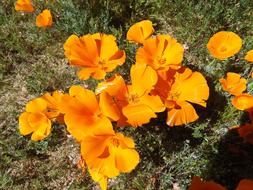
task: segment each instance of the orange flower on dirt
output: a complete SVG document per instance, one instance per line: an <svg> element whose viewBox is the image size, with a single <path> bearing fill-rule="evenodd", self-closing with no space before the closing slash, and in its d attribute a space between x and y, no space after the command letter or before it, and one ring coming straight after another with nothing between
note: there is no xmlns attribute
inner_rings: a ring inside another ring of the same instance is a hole
<svg viewBox="0 0 253 190"><path fill-rule="evenodd" d="M30 12L28 13L34 12L33 4L32 6L31 0L17 0L15 6L15 10L17 11Z"/></svg>
<svg viewBox="0 0 253 190"><path fill-rule="evenodd" d="M50 10L46 9L36 17L36 26L39 27L48 27L52 26L52 16Z"/></svg>
<svg viewBox="0 0 253 190"><path fill-rule="evenodd" d="M222 31L220 31L212 36L209 40L207 46L208 49L211 55L216 58L222 60L226 59L234 55L239 52L242 46L242 39L236 34L232 32Z"/></svg>
<svg viewBox="0 0 253 190"><path fill-rule="evenodd" d="M136 59L137 63L144 63L150 66L155 70L167 70L170 68L175 68L175 69L179 68L183 59L183 54L184 50L183 46L174 39L168 35L158 35L157 37L146 39L142 47L138 49L136 55Z"/></svg>
<svg viewBox="0 0 253 190"><path fill-rule="evenodd" d="M33 133L31 137L32 140L35 141L41 140L45 138L50 134L51 130L51 122L50 120L45 113L45 112L47 108L47 103L44 99L40 98L37 98L27 103L26 108L26 112L23 112L19 117L19 128L21 135L27 135Z"/></svg>
<svg viewBox="0 0 253 190"><path fill-rule="evenodd" d="M196 176L194 176L192 180L191 184L188 190L227 190L226 188L212 181L208 181L206 182L202 181L200 177Z"/></svg>
<svg viewBox="0 0 253 190"><path fill-rule="evenodd" d="M227 78L225 79L223 78L219 80L222 85L223 89L231 94L236 96L241 94L246 90L246 86L247 80L245 78L241 78L240 74L229 72L227 74Z"/></svg>
<svg viewBox="0 0 253 190"><path fill-rule="evenodd" d="M69 96L68 94L64 94L61 99L60 105L60 109L63 114L65 114L64 117L65 124L67 125L67 129L70 133L73 136L78 140L76 141L81 141L84 137L88 135L92 135L98 133L113 133L112 125L110 121L101 111L97 100L95 94L91 91L80 86L72 86L69 91Z"/></svg>
<svg viewBox="0 0 253 190"><path fill-rule="evenodd" d="M201 106L206 107L206 101L209 96L209 88L205 79L201 73L197 72L192 72L190 69L182 67L182 68L176 71L174 70L170 70L163 74L163 76L160 74L157 84L154 89L152 93L160 96L164 102L168 112L167 115L167 124L172 127L172 126L176 126L189 123L194 121L198 119L198 116L194 108L190 103L197 104Z"/></svg>
<svg viewBox="0 0 253 190"><path fill-rule="evenodd" d="M131 77L132 85L126 85L122 77L118 76L114 77L108 81L103 83L99 84L97 90L98 95L100 92L100 105L102 110L106 110L105 113L110 118L115 121L119 121L122 123L126 122L135 127L140 126L149 122L151 118L156 118L156 112L161 112L165 110L165 108L159 96L150 95L150 92L153 88L157 81L157 75L155 71L150 67L144 64L136 64L131 67ZM127 119L127 121L124 120Z"/></svg>
<svg viewBox="0 0 253 190"><path fill-rule="evenodd" d="M252 190L253 186L253 181L248 179L243 179L243 181L242 179L238 185L235 190Z"/></svg>
<svg viewBox="0 0 253 190"><path fill-rule="evenodd" d="M154 30L153 25L152 27L152 22L148 20L144 20L137 23L136 23L130 27L127 33L127 40L129 40L129 41L143 44L146 39L147 39L153 34Z"/></svg>
<svg viewBox="0 0 253 190"><path fill-rule="evenodd" d="M64 45L65 54L69 61L70 65L76 66L82 68L78 73L78 77L82 80L87 80L90 76L96 79L103 79L107 72L113 71L118 65L122 65L125 61L126 56L124 51L119 50L116 41L115 36L98 33L92 35L90 34L85 35L79 38L79 37L75 35L71 35L67 40Z"/></svg>
<svg viewBox="0 0 253 190"><path fill-rule="evenodd" d="M238 96L236 96L236 97L232 99L232 102L233 106L239 110L250 110L248 109L253 108L253 96L249 94L242 94Z"/></svg>
<svg viewBox="0 0 253 190"><path fill-rule="evenodd" d="M102 133L98 135L87 136L82 140L81 145L81 154L85 161L91 173L92 178L100 183L102 189L106 189L107 183L107 179L118 176L121 172L124 173L128 173L132 171L136 166L139 162L140 158L138 153L135 149L135 145L133 139L128 137L124 137L121 133L108 134Z"/></svg>
<svg viewBox="0 0 253 190"><path fill-rule="evenodd" d="M249 51L246 53L246 55L244 59L248 61L249 62L253 62L253 49Z"/></svg>
<svg viewBox="0 0 253 190"><path fill-rule="evenodd" d="M49 92L39 98L37 98L29 102L26 106L26 111L21 114L19 118L20 132L23 135L27 135L31 133L33 133L31 137L32 140L35 141L41 140L45 138L50 134L51 130L51 121L55 121L55 120L60 123L62 123L62 119L63 115L61 113L60 115L59 107L59 103L63 94L57 91L56 91L52 93L52 96Z"/></svg>

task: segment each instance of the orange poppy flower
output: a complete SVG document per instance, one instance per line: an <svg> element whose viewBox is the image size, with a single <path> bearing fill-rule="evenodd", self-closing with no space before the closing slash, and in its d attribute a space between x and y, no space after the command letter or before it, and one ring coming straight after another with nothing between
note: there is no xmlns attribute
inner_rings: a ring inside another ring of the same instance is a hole
<svg viewBox="0 0 253 190"><path fill-rule="evenodd" d="M207 48L212 56L218 59L223 60L228 58L234 55L239 52L242 46L242 39L236 34L232 32L222 31L220 31L212 36L209 40L207 46Z"/></svg>
<svg viewBox="0 0 253 190"><path fill-rule="evenodd" d="M168 35L159 35L155 37L147 39L144 43L142 47L137 50L136 59L137 63L144 63L150 66L155 70L167 70L171 67L172 68L179 68L183 59L183 54L184 50L183 46L174 39Z"/></svg>
<svg viewBox="0 0 253 190"><path fill-rule="evenodd" d="M132 171L136 166L139 162L140 158L138 153L135 149L135 145L133 139L128 137L124 137L121 133L111 134L104 134L102 133L98 135L87 136L82 140L81 145L81 154L85 161L88 167L92 177L95 181L99 181L102 187L106 186L107 182L107 178L117 177L121 172L128 173Z"/></svg>
<svg viewBox="0 0 253 190"><path fill-rule="evenodd" d="M15 6L15 10L17 11L30 12L28 13L34 12L34 9L32 5L31 0L17 0Z"/></svg>
<svg viewBox="0 0 253 190"><path fill-rule="evenodd" d="M52 93L52 95L49 93L44 94L41 98L37 98L29 102L26 106L26 111L21 114L19 118L20 132L23 135L27 135L31 133L33 133L31 137L32 140L36 141L41 140L45 138L50 134L51 130L51 121L58 121L59 123L63 123L62 120L63 115L60 113L59 108L59 103L63 94L58 91L56 91Z"/></svg>
<svg viewBox="0 0 253 190"><path fill-rule="evenodd" d="M118 65L122 65L125 61L126 56L124 51L119 50L116 41L115 36L98 33L92 35L90 34L85 35L79 38L75 35L71 35L67 40L64 45L65 54L68 59L70 64L82 68L78 73L78 77L82 80L87 80L90 76L96 79L102 79L106 76L106 72L110 72L114 70Z"/></svg>
<svg viewBox="0 0 253 190"><path fill-rule="evenodd" d="M212 181L208 181L206 182L202 181L200 177L196 176L194 176L192 180L191 184L188 190L227 190L226 188Z"/></svg>
<svg viewBox="0 0 253 190"><path fill-rule="evenodd" d="M251 108L253 108L253 96L249 94L242 94L238 96L236 96L236 97L232 99L232 105L239 110L247 110Z"/></svg>
<svg viewBox="0 0 253 190"><path fill-rule="evenodd" d="M136 23L130 27L127 33L127 40L131 41L129 42L134 42L143 44L145 40L149 38L153 33L154 32L154 28L152 26L152 22L148 20L144 20L137 23Z"/></svg>
<svg viewBox="0 0 253 190"><path fill-rule="evenodd" d="M68 94L64 94L61 99L60 103L60 107L61 113L65 114L64 117L65 124L67 125L67 129L70 133L73 136L78 140L76 141L81 141L85 136L93 134L105 132L108 133L114 133L111 122L101 111L95 95L93 92L80 86L72 86L69 91L69 96Z"/></svg>
<svg viewBox="0 0 253 190"><path fill-rule="evenodd" d="M181 69L176 71L174 70L168 70L164 76L159 75L158 83L152 93L160 96L164 101L168 111L167 116L167 124L172 127L172 126L176 126L189 123L194 121L198 119L198 116L194 108L190 103L197 104L201 106L206 107L206 101L209 96L209 88L205 79L201 73L197 72L192 72L190 69L181 67Z"/></svg>
<svg viewBox="0 0 253 190"><path fill-rule="evenodd" d="M249 51L246 53L246 55L244 59L248 61L249 62L253 62L253 49Z"/></svg>
<svg viewBox="0 0 253 190"><path fill-rule="evenodd" d="M252 190L253 186L253 180L245 179L243 179L243 181L242 179L238 185L235 190Z"/></svg>
<svg viewBox="0 0 253 190"><path fill-rule="evenodd" d="M245 78L241 78L240 74L229 72L227 74L227 78L225 79L223 78L219 80L222 85L223 89L231 94L236 96L241 94L246 90L246 86L247 80Z"/></svg>
<svg viewBox="0 0 253 190"><path fill-rule="evenodd" d="M36 17L36 26L39 27L48 27L52 26L52 16L50 10L46 9Z"/></svg>
<svg viewBox="0 0 253 190"><path fill-rule="evenodd" d="M21 135L27 135L33 133L31 137L32 140L35 141L41 140L45 138L50 134L51 130L51 122L46 115L45 112L47 108L47 103L44 99L40 98L37 98L27 103L26 108L26 112L23 112L19 117L19 130Z"/></svg>
<svg viewBox="0 0 253 190"><path fill-rule="evenodd" d="M155 113L164 111L165 108L159 96L154 96L150 95L150 92L157 81L157 75L155 71L150 67L144 64L136 64L131 67L131 74L132 85L126 85L121 76L117 76L106 82L100 84L97 89L97 93L101 93L100 96L100 105L102 110L107 110L108 117L115 121L122 121L126 118L129 124L134 127L140 126L149 122L151 118L155 118L157 117ZM145 81L145 83L142 82Z"/></svg>

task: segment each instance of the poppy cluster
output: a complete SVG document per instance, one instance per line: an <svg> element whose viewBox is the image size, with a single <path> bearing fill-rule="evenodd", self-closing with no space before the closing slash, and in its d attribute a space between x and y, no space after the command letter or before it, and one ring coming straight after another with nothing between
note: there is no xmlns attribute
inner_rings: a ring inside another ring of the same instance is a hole
<svg viewBox="0 0 253 190"><path fill-rule="evenodd" d="M251 122L245 125L232 128L237 128L239 135L247 142L253 144L253 97L250 93L246 93L247 87L247 80L237 73L231 72L227 72L226 77L219 80L222 86L223 90L227 92L231 95L234 96L231 102L234 107L239 110L246 111L249 115L250 120ZM209 51L212 56L220 60L223 60L233 56L241 50L242 44L242 39L236 34L232 32L223 31L215 34L211 37L207 45ZM249 50L243 59L249 62L253 62L253 50ZM253 73L251 73L251 78L253 77ZM248 79L251 80L253 79Z"/></svg>
<svg viewBox="0 0 253 190"><path fill-rule="evenodd" d="M166 122L169 127L184 125L196 121L199 117L194 107L195 103L205 108L209 97L209 88L206 80L202 74L182 65L184 49L182 44L172 37L165 34L154 35L155 31L150 20L144 20L130 27L127 33L127 40L137 45L136 62L130 68L130 81L125 81L123 77L118 73L108 78L107 73L114 71L117 67L123 65L126 60L126 54L124 50L119 50L115 36L101 33L89 34L81 36L71 35L64 44L64 53L70 65L78 68L77 75L81 81L91 78L100 80L94 92L79 85L73 85L67 93L56 91L51 94L46 94L29 102L26 106L26 110L19 116L19 130L22 135L32 134L31 139L35 141L42 140L50 135L52 122L66 125L67 130L76 140L81 148L81 158L78 165L84 170L88 170L92 179L100 184L103 190L107 189L108 179L115 177L122 173L129 173L138 165L140 158L135 148L135 143L131 137L127 137L116 131L119 127L131 126L137 128L149 123L151 119L158 118L157 113L166 111L167 115ZM231 32L219 32L210 39L207 46L212 56L222 60L232 56L239 51L242 45L242 41L239 36ZM239 109L249 111L253 119L253 96L243 93L246 89L246 80L235 73L228 73L227 78L220 80L224 89L235 96L233 103ZM37 17L38 24L42 26L50 20L49 13L46 9L42 15ZM16 6L25 11L32 6L29 0L18 0ZM207 189L203 182L197 177L189 189ZM252 57L252 52L248 52L245 59L250 61Z"/></svg>
<svg viewBox="0 0 253 190"><path fill-rule="evenodd" d="M53 21L52 20L52 15L50 11L51 10L45 9L36 17L36 26L38 27L42 27L44 28L52 26ZM15 4L15 10L18 11L26 13L33 13L35 10L31 0L17 0Z"/></svg>
<svg viewBox="0 0 253 190"><path fill-rule="evenodd" d="M81 86L75 85L70 88L68 93L55 92L51 94L46 94L29 102L26 107L26 111L19 116L20 132L24 136L32 133L31 139L35 141L42 140L50 134L52 121L67 125L67 130L81 146L81 159L78 165L88 170L93 180L99 183L102 189L106 189L108 179L133 170L140 161L139 155L135 148L133 139L115 131L119 127L130 126L135 128L149 123L152 118L157 118L157 113L167 110L167 125L172 126L185 124L197 120L198 116L192 104L196 104L205 107L209 94L209 89L206 81L202 74L182 66L184 47L169 35L161 35L153 36L154 30L151 21L145 20L131 26L127 34L127 38L130 42L139 44L136 55L136 62L130 69L130 81L126 82L120 74L116 74L110 78L105 77L107 73L113 71L116 67L125 63L126 55L124 50L120 50L114 36L100 33L84 35L80 37L72 35L67 39L64 45L64 52L70 65L80 68L77 74L80 80L85 80L91 77L99 80L104 79L97 86L94 92Z"/></svg>
<svg viewBox="0 0 253 190"><path fill-rule="evenodd" d="M200 177L196 176L194 176L192 180L191 184L188 189L189 190L226 190L228 189L224 187L219 184L218 184L213 181L202 181ZM253 185L253 181L248 179L242 179L239 183L235 189L236 190L252 190Z"/></svg>

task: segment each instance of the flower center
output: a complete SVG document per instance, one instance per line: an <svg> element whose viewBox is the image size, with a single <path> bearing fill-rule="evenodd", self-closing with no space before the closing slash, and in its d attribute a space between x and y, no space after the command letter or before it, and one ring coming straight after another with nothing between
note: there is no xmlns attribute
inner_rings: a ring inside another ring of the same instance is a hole
<svg viewBox="0 0 253 190"><path fill-rule="evenodd" d="M118 147L120 144L119 140L115 138L113 138L111 142L112 145L116 147Z"/></svg>
<svg viewBox="0 0 253 190"><path fill-rule="evenodd" d="M98 61L98 65L99 65L103 68L105 66L106 62L104 59L99 59Z"/></svg>
<svg viewBox="0 0 253 190"><path fill-rule="evenodd" d="M224 53L225 52L227 51L227 47L223 46L220 48L220 52Z"/></svg>
<svg viewBox="0 0 253 190"><path fill-rule="evenodd" d="M128 102L131 103L138 103L140 100L139 96L136 94L130 94L128 97Z"/></svg>
<svg viewBox="0 0 253 190"><path fill-rule="evenodd" d="M171 100L178 100L178 99L180 95L180 93L178 92L173 92L169 94L168 99Z"/></svg>

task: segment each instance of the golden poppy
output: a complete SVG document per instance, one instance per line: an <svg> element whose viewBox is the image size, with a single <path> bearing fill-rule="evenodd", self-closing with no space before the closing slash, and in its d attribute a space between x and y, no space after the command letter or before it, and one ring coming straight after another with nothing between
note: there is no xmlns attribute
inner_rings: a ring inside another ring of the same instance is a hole
<svg viewBox="0 0 253 190"><path fill-rule="evenodd" d="M93 179L100 182L101 186L106 186L107 182L107 178L117 177L121 172L128 173L132 171L136 166L139 162L140 158L138 153L135 149L135 145L133 139L128 137L124 137L121 133L111 134L100 133L99 135L86 136L81 142L81 154L84 159L85 160Z"/></svg>
<svg viewBox="0 0 253 190"><path fill-rule="evenodd" d="M60 101L63 94L58 91L52 92L52 96L49 92L45 94L41 97L35 99L27 103L26 107L26 111L21 114L19 118L20 132L23 135L27 135L31 133L33 133L31 137L32 140L36 141L41 140L45 138L50 134L51 130L51 121L55 121L55 120L60 123L63 123L63 115L60 113L59 106Z"/></svg>
<svg viewBox="0 0 253 190"><path fill-rule="evenodd" d="M246 179L242 179L238 185L235 190L252 190L253 186L253 180Z"/></svg>
<svg viewBox="0 0 253 190"><path fill-rule="evenodd" d="M253 62L253 49L249 51L246 53L246 55L244 59L248 61L249 62Z"/></svg>
<svg viewBox="0 0 253 190"><path fill-rule="evenodd" d="M136 55L136 59L137 63L144 63L150 66L155 70L167 70L171 67L172 68L179 68L183 59L183 54L184 50L183 46L174 39L168 35L159 35L155 37L145 40L145 41L142 48L141 46L137 51Z"/></svg>
<svg viewBox="0 0 253 190"><path fill-rule="evenodd" d="M114 133L111 122L101 111L97 100L95 94L91 91L80 86L74 86L70 87L69 94L64 94L61 99L60 104L60 110L64 115L64 119L66 126L67 124L67 129L70 133L73 136L78 140L76 141L81 141L85 136L93 134L105 132L108 133Z"/></svg>
<svg viewBox="0 0 253 190"><path fill-rule="evenodd" d="M44 99L40 98L37 98L27 103L26 108L26 112L23 112L19 117L19 130L21 135L27 135L32 133L31 140L36 141L41 140L45 138L50 134L51 130L51 122L46 115L45 112L47 108L47 103Z"/></svg>
<svg viewBox="0 0 253 190"><path fill-rule="evenodd" d="M123 79L119 76L114 77L114 78L107 82L102 83L98 85L97 92L101 93L100 98L100 105L102 110L110 110L108 117L109 117L113 120L117 120L124 121L124 118L122 118L122 114L127 120L130 125L134 127L140 126L149 122L151 118L156 118L156 112L161 112L165 110L165 108L159 96L150 95L150 92L153 88L157 81L157 75L155 71L150 67L144 64L136 64L131 67L130 73L132 84L130 85L126 85ZM106 98L103 97L103 92L107 93ZM114 88L119 90L115 91L113 90ZM145 81L145 83L142 82Z"/></svg>
<svg viewBox="0 0 253 190"><path fill-rule="evenodd" d="M176 71L174 70L168 70L164 76L160 75L157 83L152 93L160 96L165 103L165 105L167 108L167 121L166 121L169 126L176 126L189 123L194 121L198 119L198 116L194 108L190 103L197 104L201 106L206 107L206 101L209 96L209 88L205 79L201 73L197 72L192 72L190 69L182 67L182 68Z"/></svg>
<svg viewBox="0 0 253 190"><path fill-rule="evenodd" d="M242 46L242 39L236 34L232 32L222 31L220 31L212 36L209 40L207 46L207 48L212 56L218 59L223 60L228 58L234 55L239 52Z"/></svg>
<svg viewBox="0 0 253 190"><path fill-rule="evenodd" d="M82 68L78 73L78 77L82 80L87 80L90 76L96 79L102 79L106 76L106 72L110 72L114 70L118 65L122 65L125 61L126 56L124 51L119 50L116 42L116 38L113 36L100 33L94 34L88 34L83 36L79 38L75 35L71 35L67 40L64 45L65 54L69 61L70 65L76 66Z"/></svg>
<svg viewBox="0 0 253 190"><path fill-rule="evenodd" d="M39 27L48 27L52 26L52 16L50 10L46 9L36 17L36 26Z"/></svg>
<svg viewBox="0 0 253 190"><path fill-rule="evenodd" d="M226 79L222 78L219 80L222 85L223 89L231 94L236 96L241 94L246 90L246 86L247 80L245 78L241 78L240 74L229 72L227 73L227 77Z"/></svg>
<svg viewBox="0 0 253 190"><path fill-rule="evenodd" d="M17 0L15 6L15 10L17 11L30 12L28 13L34 12L33 4L32 6L31 0Z"/></svg>
<svg viewBox="0 0 253 190"><path fill-rule="evenodd" d="M227 190L226 188L212 181L208 181L206 182L202 181L200 177L196 176L194 176L192 180L191 184L188 190Z"/></svg>
<svg viewBox="0 0 253 190"><path fill-rule="evenodd" d="M243 94L239 95L232 99L232 105L239 110L247 110L251 108L253 108L253 96L249 94Z"/></svg>
<svg viewBox="0 0 253 190"><path fill-rule="evenodd" d="M134 42L143 44L145 40L149 38L153 33L154 32L154 28L152 26L152 22L148 20L145 20L138 22L131 26L128 31L127 34L127 40L131 41L129 42Z"/></svg>

